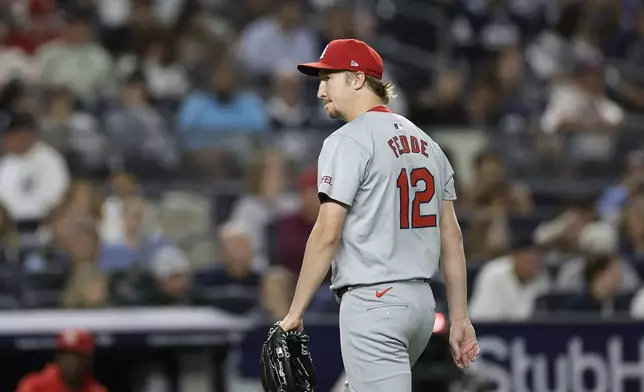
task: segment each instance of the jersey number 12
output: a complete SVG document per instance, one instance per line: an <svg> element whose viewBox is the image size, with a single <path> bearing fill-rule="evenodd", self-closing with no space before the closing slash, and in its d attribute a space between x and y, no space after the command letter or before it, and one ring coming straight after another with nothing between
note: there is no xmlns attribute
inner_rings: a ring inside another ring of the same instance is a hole
<svg viewBox="0 0 644 392"><path fill-rule="evenodd" d="M427 203L431 201L435 194L435 190L434 177L427 168L415 168L411 170L409 176L406 169L402 169L397 180L397 188L399 189L400 203L400 229L436 227L437 220L436 214L422 215L420 210L421 204ZM416 191L414 197L411 208L411 220L409 215L410 213L409 203L410 199L410 187L416 187L420 181L425 182L425 189L422 191Z"/></svg>

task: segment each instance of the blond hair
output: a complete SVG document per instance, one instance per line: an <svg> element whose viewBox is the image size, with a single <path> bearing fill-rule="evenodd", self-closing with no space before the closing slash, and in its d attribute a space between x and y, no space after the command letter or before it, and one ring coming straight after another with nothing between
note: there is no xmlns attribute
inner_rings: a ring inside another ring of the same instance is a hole
<svg viewBox="0 0 644 392"><path fill-rule="evenodd" d="M382 80L370 75L365 75L366 78L365 81L367 88L372 91L375 95L379 97L382 103L386 105L395 97L394 89L394 85L390 82ZM356 77L356 73L354 72L346 71L347 78L347 82Z"/></svg>

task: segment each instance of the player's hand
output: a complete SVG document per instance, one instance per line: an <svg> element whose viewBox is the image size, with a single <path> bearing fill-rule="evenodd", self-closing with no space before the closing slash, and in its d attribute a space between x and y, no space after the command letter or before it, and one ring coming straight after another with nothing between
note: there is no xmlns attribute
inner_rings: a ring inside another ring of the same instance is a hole
<svg viewBox="0 0 644 392"><path fill-rule="evenodd" d="M293 315L288 314L279 324L282 329L287 332L288 331L294 330L299 332L303 332L303 322L301 317L291 316Z"/></svg>
<svg viewBox="0 0 644 392"><path fill-rule="evenodd" d="M451 351L455 364L460 368L467 368L475 360L479 353L479 347L474 329L468 317L460 320L453 321L450 328L450 333L449 340Z"/></svg>

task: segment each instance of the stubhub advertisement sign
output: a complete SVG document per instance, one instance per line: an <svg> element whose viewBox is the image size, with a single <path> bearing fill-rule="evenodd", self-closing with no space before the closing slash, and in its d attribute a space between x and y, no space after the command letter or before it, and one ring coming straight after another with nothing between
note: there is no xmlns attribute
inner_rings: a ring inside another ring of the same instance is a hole
<svg viewBox="0 0 644 392"><path fill-rule="evenodd" d="M636 323L607 323L601 324L481 324L476 326L481 352L476 368L478 373L494 382L497 386L496 391L503 392L629 392L644 391L644 325Z"/></svg>

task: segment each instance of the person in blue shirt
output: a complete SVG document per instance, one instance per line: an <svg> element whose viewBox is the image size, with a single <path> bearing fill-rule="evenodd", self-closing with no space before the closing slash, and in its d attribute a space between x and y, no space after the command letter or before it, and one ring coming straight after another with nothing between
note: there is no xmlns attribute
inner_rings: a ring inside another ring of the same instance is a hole
<svg viewBox="0 0 644 392"><path fill-rule="evenodd" d="M641 189L644 184L644 151L636 150L629 153L626 160L626 168L619 182L604 191L599 198L597 202L597 211L601 219L615 224L620 218L622 210L636 192L641 192Z"/></svg>
<svg viewBox="0 0 644 392"><path fill-rule="evenodd" d="M123 230L119 238L113 240L103 244L100 255L100 266L103 271L110 272L122 271L134 269L139 269L145 271L149 269L153 255L161 248L168 245L173 245L172 241L166 237L158 233L148 233L144 230L143 223L145 207L145 200L138 196L132 196L123 201Z"/></svg>
<svg viewBox="0 0 644 392"><path fill-rule="evenodd" d="M269 121L261 97L252 92L243 91L239 89L240 83L239 77L232 63L224 61L215 66L205 88L197 90L188 96L180 107L178 115L178 126L185 145L188 149L196 150L220 147L223 137L229 134L241 134L264 132L268 130Z"/></svg>

